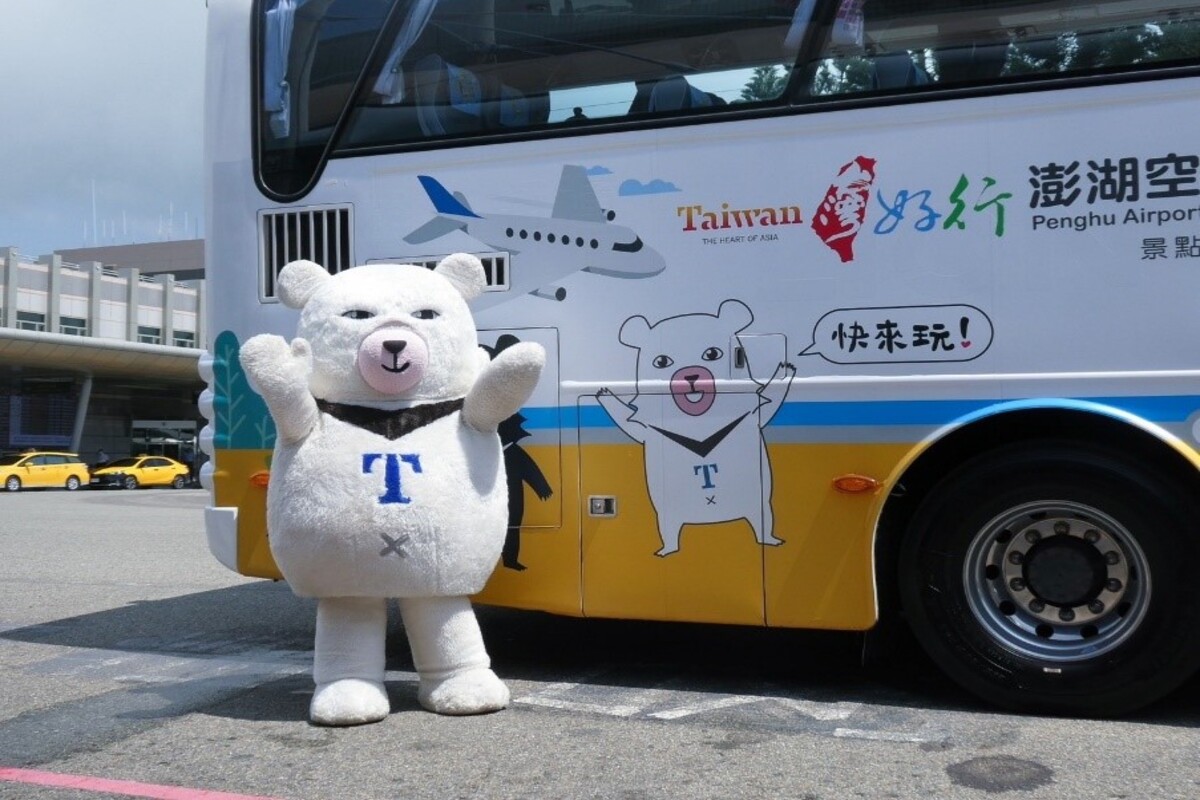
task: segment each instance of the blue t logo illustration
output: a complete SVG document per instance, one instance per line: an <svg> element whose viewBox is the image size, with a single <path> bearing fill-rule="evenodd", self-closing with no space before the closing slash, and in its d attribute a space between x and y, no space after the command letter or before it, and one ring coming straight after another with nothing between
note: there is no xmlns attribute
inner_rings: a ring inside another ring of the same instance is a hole
<svg viewBox="0 0 1200 800"><path fill-rule="evenodd" d="M717 474L719 471L717 464L713 464L704 464L695 466L693 470L695 475L700 475L703 471L704 481L702 488L707 489L716 488L712 480L712 475Z"/></svg>

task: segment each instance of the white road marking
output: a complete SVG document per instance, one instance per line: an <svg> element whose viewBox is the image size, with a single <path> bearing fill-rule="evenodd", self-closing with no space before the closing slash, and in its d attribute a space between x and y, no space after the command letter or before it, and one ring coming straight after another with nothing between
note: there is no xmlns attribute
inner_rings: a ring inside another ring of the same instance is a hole
<svg viewBox="0 0 1200 800"><path fill-rule="evenodd" d="M607 704L590 703L568 700L556 697L544 697L533 695L521 698L516 701L524 705L531 705L552 708L558 710L598 714L624 718L631 717L641 712L642 708L638 706Z"/></svg>
<svg viewBox="0 0 1200 800"><path fill-rule="evenodd" d="M932 739L928 737L913 733L894 731L866 730L849 728L836 728L833 733L834 738L846 738L893 742L918 743L924 743L932 741L940 741L940 739Z"/></svg>
<svg viewBox="0 0 1200 800"><path fill-rule="evenodd" d="M720 709L745 705L761 702L770 698L758 696L732 695L688 704L674 708L649 714L650 718L665 720L672 720Z"/></svg>
<svg viewBox="0 0 1200 800"><path fill-rule="evenodd" d="M844 720L848 718L861 708L861 703L825 703L793 698L775 697L774 700L804 715L820 721Z"/></svg>
<svg viewBox="0 0 1200 800"><path fill-rule="evenodd" d="M643 703L600 703L569 699L562 696L580 689L582 684L576 682L560 682L547 685L535 693L514 699L514 704L532 705L560 710L599 714L618 717L631 717L641 712L645 707ZM646 695L645 691L634 695Z"/></svg>
<svg viewBox="0 0 1200 800"><path fill-rule="evenodd" d="M604 684L602 672L583 674L578 681L543 684L531 693L514 698L513 704L620 718L640 717L662 721L677 721L720 710L762 704L768 715L771 707L786 709L817 723L843 721L870 709L857 702L824 702L774 695L716 694L655 686L632 688ZM222 655L169 654L95 649L78 650L25 666L30 671L45 674L72 674L130 684L165 684L215 678L252 685L287 675L308 674L311 669L311 652L250 648L238 654L230 654L225 646L216 648ZM838 727L831 731L826 728L811 731L839 738L918 744L946 741L945 733ZM411 670L388 670L385 676L387 681L417 683L420 677Z"/></svg>

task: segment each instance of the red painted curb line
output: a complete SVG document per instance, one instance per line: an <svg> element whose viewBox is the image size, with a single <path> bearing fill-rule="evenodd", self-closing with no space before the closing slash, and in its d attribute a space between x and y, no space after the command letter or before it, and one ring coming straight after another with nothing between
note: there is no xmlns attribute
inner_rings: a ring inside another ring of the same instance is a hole
<svg viewBox="0 0 1200 800"><path fill-rule="evenodd" d="M275 800L261 796L254 796L210 790L152 784L94 777L62 774L43 771L0 767L0 781L123 795L158 800Z"/></svg>

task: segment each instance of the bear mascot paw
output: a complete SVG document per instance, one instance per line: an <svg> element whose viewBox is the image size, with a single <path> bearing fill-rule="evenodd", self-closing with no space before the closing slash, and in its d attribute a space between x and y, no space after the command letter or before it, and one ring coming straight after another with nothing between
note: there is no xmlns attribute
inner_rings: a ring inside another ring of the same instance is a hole
<svg viewBox="0 0 1200 800"><path fill-rule="evenodd" d="M528 401L544 364L545 352L537 343L517 343L491 359L480 346L467 302L484 290L483 265L473 256L456 253L431 270L414 265L378 264L356 267L333 276L312 261L295 261L282 268L276 285L282 303L301 312L296 337L290 342L269 333L250 338L239 356L252 387L264 398L278 431L266 504L270 551L295 594L318 599L310 720L321 725L353 725L381 720L391 711L384 681L388 597L397 599L419 680L419 702L440 714L468 715L502 709L509 702L509 690L493 673L469 596L481 590L499 559L507 528L507 488L498 425Z"/></svg>

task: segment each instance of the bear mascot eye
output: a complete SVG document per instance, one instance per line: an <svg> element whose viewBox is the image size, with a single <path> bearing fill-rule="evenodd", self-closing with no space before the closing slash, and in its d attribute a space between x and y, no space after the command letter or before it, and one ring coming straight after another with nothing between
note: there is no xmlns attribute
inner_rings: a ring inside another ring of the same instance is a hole
<svg viewBox="0 0 1200 800"><path fill-rule="evenodd" d="M724 352L720 348L714 347L710 347L703 352L702 359L706 361L715 361L720 359L724 356Z"/></svg>
<svg viewBox="0 0 1200 800"><path fill-rule="evenodd" d="M652 363L654 367L661 369L671 366L674 362L673 359L666 355L659 355L653 359Z"/></svg>
<svg viewBox="0 0 1200 800"><path fill-rule="evenodd" d="M340 316L350 319L357 320L362 320L369 319L375 316L372 312L361 309L353 309L345 312Z"/></svg>
<svg viewBox="0 0 1200 800"><path fill-rule="evenodd" d="M437 311L430 309L420 309L412 313L412 316L417 319L426 320L430 320L438 318L441 315Z"/></svg>

